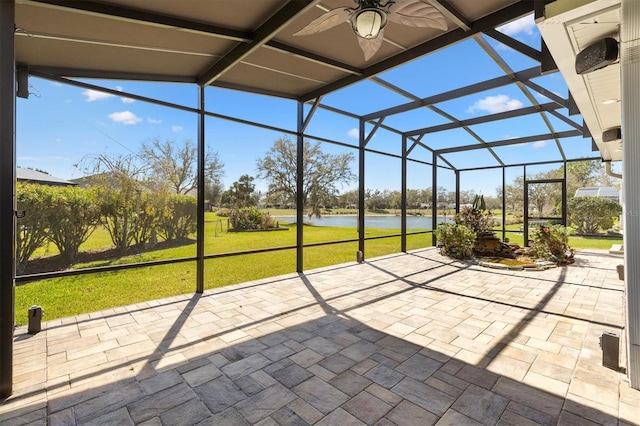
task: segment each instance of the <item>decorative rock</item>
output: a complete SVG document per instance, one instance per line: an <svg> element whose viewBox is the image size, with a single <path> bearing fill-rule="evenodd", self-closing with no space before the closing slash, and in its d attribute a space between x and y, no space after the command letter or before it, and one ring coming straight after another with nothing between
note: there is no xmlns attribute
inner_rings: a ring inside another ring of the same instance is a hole
<svg viewBox="0 0 640 426"><path fill-rule="evenodd" d="M489 262L489 267L494 269L507 270L508 268L508 266L500 263L493 263Z"/></svg>
<svg viewBox="0 0 640 426"><path fill-rule="evenodd" d="M517 257L509 244L500 241L493 232L478 232L474 244L474 255L481 257L483 256L515 259Z"/></svg>

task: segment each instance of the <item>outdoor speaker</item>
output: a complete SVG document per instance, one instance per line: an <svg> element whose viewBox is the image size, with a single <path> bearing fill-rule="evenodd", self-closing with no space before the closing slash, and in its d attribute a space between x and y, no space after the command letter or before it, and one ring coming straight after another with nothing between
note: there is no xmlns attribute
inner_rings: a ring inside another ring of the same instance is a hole
<svg viewBox="0 0 640 426"><path fill-rule="evenodd" d="M605 367L610 368L614 370L619 370L619 337L617 334L605 331L601 336L600 341L600 345L602 349L602 365Z"/></svg>
<svg viewBox="0 0 640 426"><path fill-rule="evenodd" d="M621 128L617 127L619 128L615 128L609 129L603 132L602 135L603 142L609 142L622 139Z"/></svg>
<svg viewBox="0 0 640 426"><path fill-rule="evenodd" d="M575 67L576 73L580 75L589 73L602 68L614 62L618 59L618 42L614 39L609 37L600 40L592 44L577 54L575 62Z"/></svg>
<svg viewBox="0 0 640 426"><path fill-rule="evenodd" d="M29 71L28 66L24 65L18 65L16 68L16 77L17 85L16 95L21 98L28 98L29 94Z"/></svg>

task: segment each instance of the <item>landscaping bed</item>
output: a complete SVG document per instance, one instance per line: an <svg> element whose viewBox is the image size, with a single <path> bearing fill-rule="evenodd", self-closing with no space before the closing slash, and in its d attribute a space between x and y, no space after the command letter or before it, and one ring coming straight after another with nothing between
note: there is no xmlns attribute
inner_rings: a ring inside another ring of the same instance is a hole
<svg viewBox="0 0 640 426"><path fill-rule="evenodd" d="M535 260L525 256L521 256L514 259L492 257L481 257L476 259L478 265L485 267L494 269L513 270L524 270L537 271L549 269L558 267L555 263L544 260Z"/></svg>

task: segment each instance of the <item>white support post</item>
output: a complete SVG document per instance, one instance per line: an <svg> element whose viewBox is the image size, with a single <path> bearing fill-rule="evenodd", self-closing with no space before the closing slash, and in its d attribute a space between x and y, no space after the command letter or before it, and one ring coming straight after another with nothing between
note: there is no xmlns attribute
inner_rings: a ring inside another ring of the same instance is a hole
<svg viewBox="0 0 640 426"><path fill-rule="evenodd" d="M620 46L621 70L623 155L624 203L624 241L626 300L626 329L628 357L628 376L631 388L640 389L640 190L640 168L637 164L640 160L640 103L640 0L622 0Z"/></svg>

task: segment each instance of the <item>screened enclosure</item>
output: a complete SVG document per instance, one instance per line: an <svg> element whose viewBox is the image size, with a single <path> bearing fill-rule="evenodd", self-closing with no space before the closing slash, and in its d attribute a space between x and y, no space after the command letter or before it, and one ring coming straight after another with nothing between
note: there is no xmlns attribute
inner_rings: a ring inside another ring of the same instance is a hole
<svg viewBox="0 0 640 426"><path fill-rule="evenodd" d="M431 27L417 28L389 22L381 46L371 57L364 56L347 23L313 35L297 35L309 22L334 9L347 6L348 1L256 1L242 11L231 1L173 3L169 1L56 2L36 0L2 3L2 39L12 46L0 52L15 57L16 68L3 72L2 85L17 81L15 144L3 158L3 199L10 199L14 178L4 171L18 166L38 169L75 183L74 188L110 188L126 199L108 220L103 220L78 247L75 258L63 264L29 261L13 276L9 262L3 267L3 288L38 283L63 287L71 281L97 287L104 276L145 285L144 297L153 298L179 291L188 292L405 251L435 245L435 225L449 220L476 195L483 195L496 213L498 236L527 244L529 226L541 221L567 224L566 197L581 184L571 170L574 164L612 160L599 150L535 22L549 2L440 0L428 2L442 17L446 30ZM238 203L272 212L275 231L235 234L228 208ZM85 122L67 114L48 129L52 137L48 144L36 130L51 112L82 101ZM188 175L180 185L168 178L160 157L163 148L182 160ZM0 229L3 242L22 232L26 242L30 210ZM166 225L144 233L144 218L162 209ZM32 252L33 259L62 254L60 246L43 243ZM324 174L314 175L308 166L324 160ZM124 173L133 189L123 196L124 184L116 178ZM4 91L2 105L13 105L15 94ZM338 220L343 223L315 226L313 220ZM181 283L178 289L162 290L168 281ZM2 137L12 134L13 125L3 124ZM275 173L286 174L286 185L274 178ZM139 227L127 234L123 221ZM175 183L160 192L155 183ZM320 185L317 176L330 178ZM112 249L109 256L95 253Z"/></svg>

